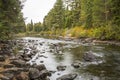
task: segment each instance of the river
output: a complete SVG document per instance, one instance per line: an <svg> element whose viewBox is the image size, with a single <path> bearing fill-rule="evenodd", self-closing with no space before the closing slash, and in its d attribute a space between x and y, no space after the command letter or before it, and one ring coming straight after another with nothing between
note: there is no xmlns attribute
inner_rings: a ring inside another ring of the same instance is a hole
<svg viewBox="0 0 120 80"><path fill-rule="evenodd" d="M32 64L34 63L39 64L45 64L46 68L51 71L55 71L54 72L50 78L50 80L57 80L55 79L65 74L71 73L75 73L78 74L77 78L74 80L120 80L120 48L119 46L103 44L87 43L83 43L79 41L67 41L63 40L49 39L33 37L23 37L22 39L27 42L24 44L24 48L28 48L26 47L32 46L36 47L38 51L36 55L28 62ZM102 58L98 61L96 61L88 62L83 60L83 56L85 52L91 52L98 57ZM71 65L75 62L77 62L78 61L80 63L80 67L79 68L75 68ZM57 70L57 66L61 66L62 65L66 67L65 70L61 71L59 71ZM30 41L34 41L35 42L30 42ZM42 57L37 57L40 56Z"/></svg>

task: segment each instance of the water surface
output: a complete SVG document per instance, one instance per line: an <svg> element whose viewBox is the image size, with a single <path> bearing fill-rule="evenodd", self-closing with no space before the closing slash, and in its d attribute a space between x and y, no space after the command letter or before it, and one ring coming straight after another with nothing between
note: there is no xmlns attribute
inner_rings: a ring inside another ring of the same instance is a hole
<svg viewBox="0 0 120 80"><path fill-rule="evenodd" d="M57 72L53 73L51 77L49 78L52 80L56 80L56 78L65 74L72 73L77 73L78 75L78 77L74 80L120 80L120 48L119 46L111 45L100 44L88 43L82 43L78 41L66 41L62 40L48 39L43 38L29 37L24 37L23 39L26 41L30 40L34 40L34 42L27 42L25 45L25 47L28 47L28 44L32 46L33 45L35 45L39 51L33 58L30 62L32 65L32 61L37 64L45 64L46 68L51 71L55 71ZM86 52L91 52L95 55L101 58L102 59L98 61L88 62L83 61L83 54ZM76 61L79 61L81 64L82 65L78 68L77 69L70 65ZM58 66L61 65L66 66L66 70L64 71L57 71L56 66L57 67ZM54 44L60 44L56 46L58 51L56 51ZM46 57L42 57L36 58L40 55L44 55ZM42 43L42 45L39 44ZM40 62L43 61L43 63Z"/></svg>

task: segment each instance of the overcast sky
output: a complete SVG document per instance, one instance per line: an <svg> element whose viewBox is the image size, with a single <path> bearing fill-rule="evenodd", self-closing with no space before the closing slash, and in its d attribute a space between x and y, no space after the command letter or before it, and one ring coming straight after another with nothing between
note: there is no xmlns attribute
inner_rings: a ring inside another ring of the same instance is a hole
<svg viewBox="0 0 120 80"><path fill-rule="evenodd" d="M46 14L47 16L47 14L49 11L53 6L56 0L27 0L24 5L24 7L22 11L24 15L24 17L27 17L26 23L29 23L31 20L32 19L34 23L39 22L43 22L43 19Z"/></svg>

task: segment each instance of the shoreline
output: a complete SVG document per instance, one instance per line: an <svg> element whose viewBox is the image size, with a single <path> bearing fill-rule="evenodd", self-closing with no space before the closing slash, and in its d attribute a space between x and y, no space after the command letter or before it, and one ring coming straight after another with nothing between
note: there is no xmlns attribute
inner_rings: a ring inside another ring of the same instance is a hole
<svg viewBox="0 0 120 80"><path fill-rule="evenodd" d="M39 34L40 35L37 34L27 35L23 34L25 35L20 36L22 35L19 36L18 34L17 37L39 37L53 39L57 39L69 41L74 40L78 40L84 43L93 43L106 44L113 45L120 46L120 41L112 40L101 40L96 38L86 37L77 38L77 37L64 36L50 35L46 35L48 34L43 35Z"/></svg>

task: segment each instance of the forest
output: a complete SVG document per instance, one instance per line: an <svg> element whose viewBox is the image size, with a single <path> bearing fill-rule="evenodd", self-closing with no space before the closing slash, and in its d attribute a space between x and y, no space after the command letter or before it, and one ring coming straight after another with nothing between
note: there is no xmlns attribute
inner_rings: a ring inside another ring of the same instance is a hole
<svg viewBox="0 0 120 80"><path fill-rule="evenodd" d="M1 30L0 38L2 39L6 39L14 36L11 34L24 33L31 33L42 34L51 35L64 36L80 38L84 37L88 37L95 38L103 40L120 40L120 0L56 0L56 2L53 7L44 18L43 22L35 23L31 20L31 23L25 24L25 18L23 18L23 14L21 11L24 5L24 0L23 1L17 0L0 0L0 32Z"/></svg>

